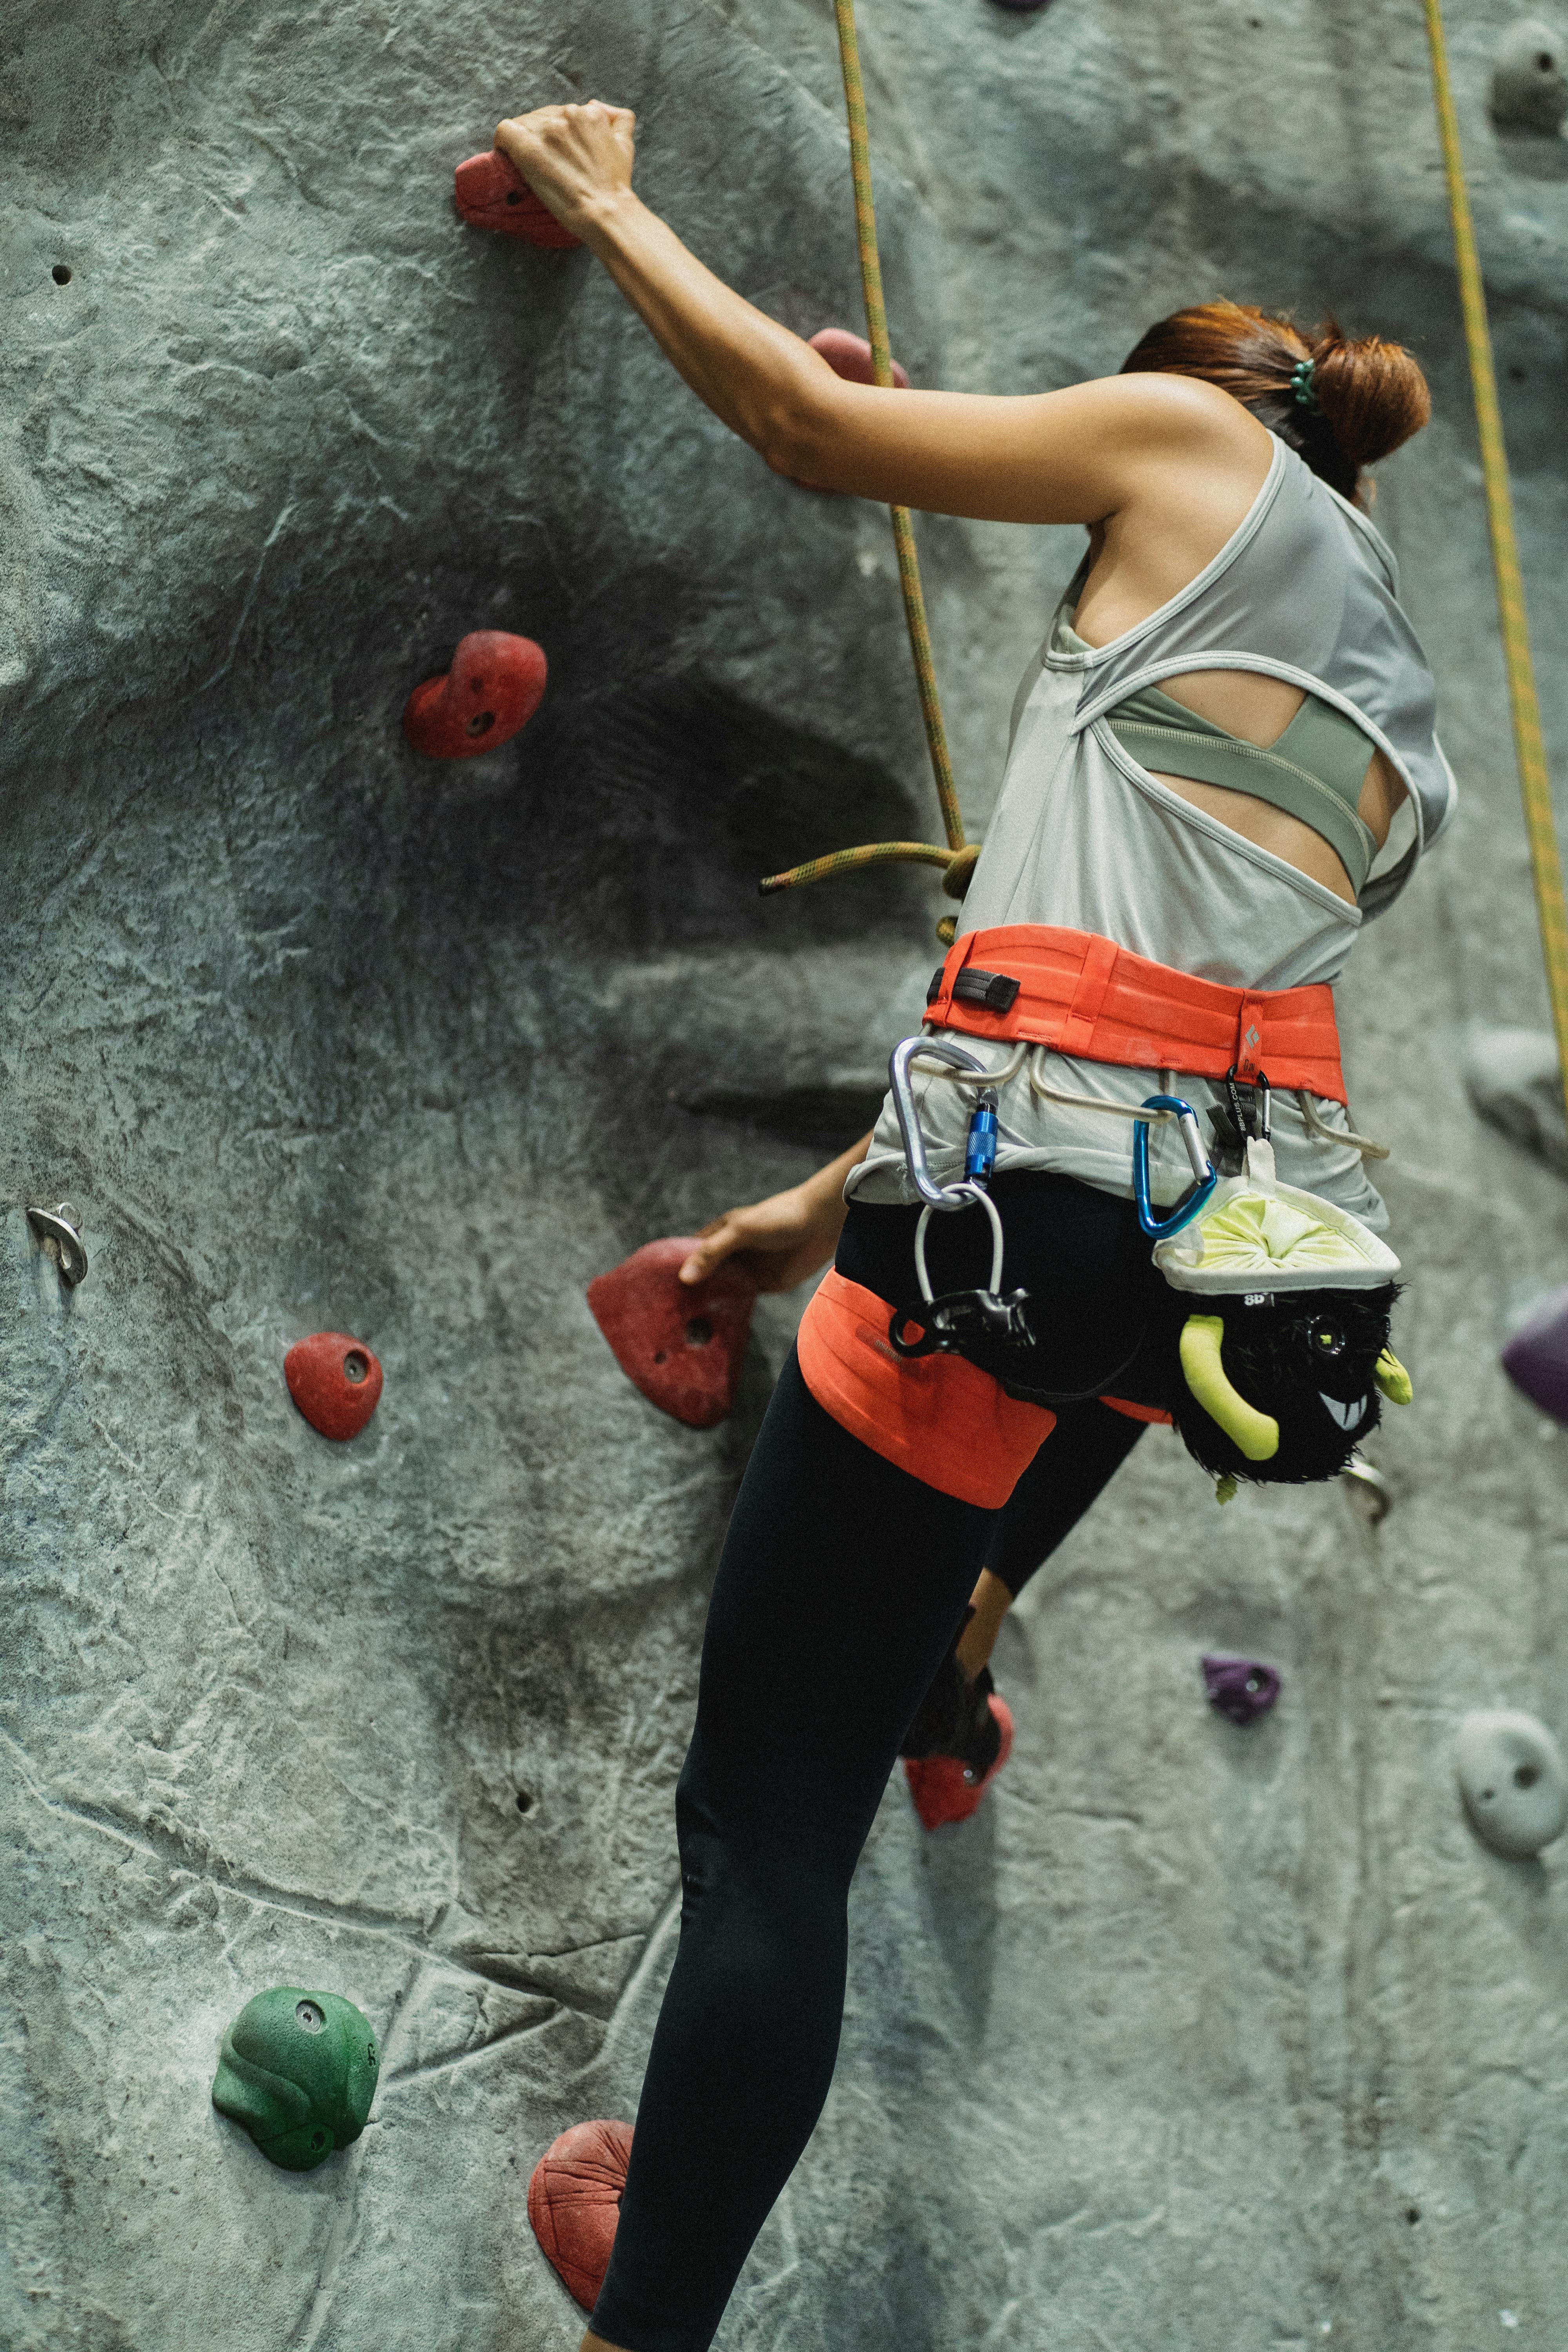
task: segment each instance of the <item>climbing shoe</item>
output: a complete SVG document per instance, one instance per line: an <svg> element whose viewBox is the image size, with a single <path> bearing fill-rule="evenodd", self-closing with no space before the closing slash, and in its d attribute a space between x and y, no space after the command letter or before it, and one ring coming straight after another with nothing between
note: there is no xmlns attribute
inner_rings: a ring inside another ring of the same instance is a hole
<svg viewBox="0 0 1568 2352"><path fill-rule="evenodd" d="M970 1608L900 1745L906 1776L916 1810L927 1830L969 1818L1009 1756L1014 1724L1005 1702L996 1695L989 1666L971 1679L957 1662L956 1647L973 1611Z"/></svg>

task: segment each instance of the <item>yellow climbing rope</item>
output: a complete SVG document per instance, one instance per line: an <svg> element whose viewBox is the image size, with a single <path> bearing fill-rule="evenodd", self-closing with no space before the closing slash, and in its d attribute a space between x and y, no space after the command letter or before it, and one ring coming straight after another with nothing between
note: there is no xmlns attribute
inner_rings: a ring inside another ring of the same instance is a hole
<svg viewBox="0 0 1568 2352"><path fill-rule="evenodd" d="M758 887L764 894L888 862L919 862L942 866L948 895L963 897L979 848L966 847L934 669L911 518L907 507L890 508L901 592L928 745L948 846L902 842L875 844L832 853L763 879ZM853 0L834 0L848 128L861 279L876 384L890 389L893 381L876 228L866 110ZM952 921L938 927L951 937Z"/></svg>
<svg viewBox="0 0 1568 2352"><path fill-rule="evenodd" d="M1437 115L1453 226L1457 269L1469 360L1513 731L1547 982L1568 1113L1568 919L1513 520L1510 477L1499 405L1482 275L1475 237L1449 68L1440 0L1425 0Z"/></svg>

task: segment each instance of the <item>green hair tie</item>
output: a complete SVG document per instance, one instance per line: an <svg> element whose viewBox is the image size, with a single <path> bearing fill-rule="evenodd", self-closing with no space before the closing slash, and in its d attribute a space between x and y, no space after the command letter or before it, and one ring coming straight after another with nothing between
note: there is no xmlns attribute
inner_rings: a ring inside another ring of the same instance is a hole
<svg viewBox="0 0 1568 2352"><path fill-rule="evenodd" d="M1323 413L1314 385L1315 362L1310 357L1296 364L1290 378L1290 385L1295 402L1311 414L1320 415Z"/></svg>

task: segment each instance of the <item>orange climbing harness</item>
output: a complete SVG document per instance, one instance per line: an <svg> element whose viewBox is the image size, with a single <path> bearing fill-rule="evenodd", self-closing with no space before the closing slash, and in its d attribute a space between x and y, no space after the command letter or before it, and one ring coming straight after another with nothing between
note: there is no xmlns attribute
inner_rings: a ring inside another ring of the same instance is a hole
<svg viewBox="0 0 1568 2352"><path fill-rule="evenodd" d="M1023 1048L1038 1045L1082 1059L1296 1089L1305 1096L1346 1102L1331 990L1322 983L1277 992L1226 987L1136 955L1102 936L1058 926L1016 925L972 931L951 948L929 993L926 1024ZM1057 1421L1049 1408L1008 1395L994 1375L956 1353L904 1354L890 1341L890 1304L833 1269L807 1306L796 1342L801 1370L810 1392L833 1419L881 1457L942 1493L989 1509L1000 1509ZM1169 1421L1165 1410L1105 1394L1099 1402L1138 1421Z"/></svg>
<svg viewBox="0 0 1568 2352"><path fill-rule="evenodd" d="M926 1023L1001 1043L1030 1043L1080 1059L1254 1084L1264 1072L1271 1085L1347 1104L1331 990L1322 983L1279 991L1244 990L1205 980L1137 955L1100 935L1058 926L1019 925L971 931L952 947L931 986Z"/></svg>
<svg viewBox="0 0 1568 2352"><path fill-rule="evenodd" d="M910 1360L897 1354L889 1340L889 1306L879 1296L830 1268L808 1304L797 1335L798 1360L807 1389L833 1419L883 1459L939 1491L986 1509L1000 1509L1057 1421L1052 1410L1010 1397L990 1373L955 1354L932 1354Z"/></svg>

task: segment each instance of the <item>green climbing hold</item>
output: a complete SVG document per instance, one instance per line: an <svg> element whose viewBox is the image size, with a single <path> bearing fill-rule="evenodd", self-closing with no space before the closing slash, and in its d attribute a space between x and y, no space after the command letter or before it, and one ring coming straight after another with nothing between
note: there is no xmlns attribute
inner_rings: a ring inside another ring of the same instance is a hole
<svg viewBox="0 0 1568 2352"><path fill-rule="evenodd" d="M297 2171L309 2170L359 2137L370 2112L379 2061L374 2034L359 2009L340 1995L278 1986L251 1999L225 2034L212 2095L215 2107L247 2129L259 2151L276 2165Z"/></svg>

